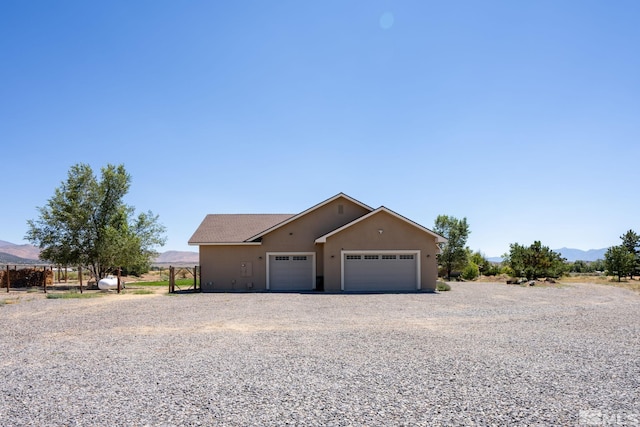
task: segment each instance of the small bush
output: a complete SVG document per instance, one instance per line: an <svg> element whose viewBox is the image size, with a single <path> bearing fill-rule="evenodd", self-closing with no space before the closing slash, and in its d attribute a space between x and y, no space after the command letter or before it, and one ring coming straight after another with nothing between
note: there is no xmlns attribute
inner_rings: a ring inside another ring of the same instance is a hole
<svg viewBox="0 0 640 427"><path fill-rule="evenodd" d="M501 274L502 267L500 265L496 264L492 264L490 263L484 270L483 268L482 274L486 276L497 276Z"/></svg>
<svg viewBox="0 0 640 427"><path fill-rule="evenodd" d="M450 285L445 282L441 281L437 281L437 288L436 286L437 291L450 291L451 289Z"/></svg>
<svg viewBox="0 0 640 427"><path fill-rule="evenodd" d="M509 276L516 276L515 272L514 271L511 267L507 266L503 266L500 271L500 275L501 274Z"/></svg>
<svg viewBox="0 0 640 427"><path fill-rule="evenodd" d="M469 262L469 264L463 270L461 275L463 279L468 280L475 280L479 275L479 269L478 265L472 262Z"/></svg>

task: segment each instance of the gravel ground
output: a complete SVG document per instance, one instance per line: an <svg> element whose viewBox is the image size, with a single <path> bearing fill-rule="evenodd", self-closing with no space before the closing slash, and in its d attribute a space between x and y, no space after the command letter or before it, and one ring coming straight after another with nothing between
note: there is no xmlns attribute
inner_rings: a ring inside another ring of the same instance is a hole
<svg viewBox="0 0 640 427"><path fill-rule="evenodd" d="M482 283L453 283L451 292L432 294L376 294L368 295L268 294L111 295L90 299L45 299L42 295L13 292L0 297L13 303L0 305L0 424L4 426L209 425L248 426L283 425L325 426L436 425L613 425L640 425L640 295L627 290L601 285L577 284L558 288L524 287Z"/></svg>

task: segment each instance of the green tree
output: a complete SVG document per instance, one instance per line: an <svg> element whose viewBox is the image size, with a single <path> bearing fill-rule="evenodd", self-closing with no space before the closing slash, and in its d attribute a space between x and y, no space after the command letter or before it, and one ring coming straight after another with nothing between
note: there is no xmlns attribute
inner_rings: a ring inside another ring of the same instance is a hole
<svg viewBox="0 0 640 427"><path fill-rule="evenodd" d="M135 209L122 201L130 188L131 178L122 165L116 166L110 164L102 168L100 181L94 174L90 166L83 164L76 164L70 168L66 181L62 182L44 207L38 207L39 215L38 220L29 220L26 239L42 249L40 257L60 265L77 265L88 266L96 278L102 278L119 266L132 270L148 268L152 257L156 255L154 248L165 243L165 229L158 221L158 217L149 212L135 215Z"/></svg>
<svg viewBox="0 0 640 427"><path fill-rule="evenodd" d="M468 254L466 248L466 243L470 232L466 217L461 220L452 216L440 215L435 220L434 231L447 239L447 243L441 244L441 252L438 256L438 262L446 271L446 276L450 278L451 272L455 269L462 269L467 263Z"/></svg>
<svg viewBox="0 0 640 427"><path fill-rule="evenodd" d="M477 264L471 261L467 263L467 264L464 268L461 274L462 278L466 280L474 280L478 278L479 274L479 268Z"/></svg>
<svg viewBox="0 0 640 427"><path fill-rule="evenodd" d="M621 277L629 274L635 267L636 258L632 252L630 252L628 248L623 245L618 246L609 247L605 255L604 263L608 275L618 275L618 282L621 282Z"/></svg>
<svg viewBox="0 0 640 427"><path fill-rule="evenodd" d="M478 270L478 274L490 275L493 271L493 266L491 262L487 260L485 256L482 252L478 251L474 252L468 251L470 252L469 259L469 264L474 263Z"/></svg>
<svg viewBox="0 0 640 427"><path fill-rule="evenodd" d="M590 265L593 271L596 272L602 272L606 270L606 267L603 259L599 259L591 262Z"/></svg>
<svg viewBox="0 0 640 427"><path fill-rule="evenodd" d="M551 250L547 246L543 246L540 241L534 241L534 243L528 247L515 243L510 245L510 253L503 255L503 263L510 267L513 271L515 275L524 276L529 280L536 279L542 277L551 277L556 278L562 275L566 269L565 260L560 254Z"/></svg>
<svg viewBox="0 0 640 427"><path fill-rule="evenodd" d="M640 236L632 230L628 230L624 235L620 236L622 242L622 246L626 248L628 252L633 254L634 258L634 264L632 269L628 274L632 280L636 270L640 267Z"/></svg>
<svg viewBox="0 0 640 427"><path fill-rule="evenodd" d="M594 270L592 263L581 260L576 260L576 261L572 263L568 263L569 270L570 272L581 273L592 273Z"/></svg>

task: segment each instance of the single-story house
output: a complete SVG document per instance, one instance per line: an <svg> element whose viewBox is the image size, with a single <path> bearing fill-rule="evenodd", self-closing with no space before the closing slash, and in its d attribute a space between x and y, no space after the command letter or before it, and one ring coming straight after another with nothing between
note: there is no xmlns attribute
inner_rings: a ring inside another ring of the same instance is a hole
<svg viewBox="0 0 640 427"><path fill-rule="evenodd" d="M189 241L190 245L199 246L202 291L326 291L330 292L411 291L432 291L436 290L437 270L436 254L440 252L439 243L447 242L445 238L417 223L383 206L375 209L341 193L297 214L212 214L206 216Z"/></svg>

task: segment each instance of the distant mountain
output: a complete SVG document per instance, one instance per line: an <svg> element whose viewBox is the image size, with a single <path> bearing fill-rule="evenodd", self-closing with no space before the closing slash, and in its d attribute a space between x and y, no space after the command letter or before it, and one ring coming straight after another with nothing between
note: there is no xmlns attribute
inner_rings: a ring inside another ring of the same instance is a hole
<svg viewBox="0 0 640 427"><path fill-rule="evenodd" d="M598 249L591 249L586 251L578 249L566 248L562 248L560 249L554 249L553 251L558 253L569 262L574 262L580 260L589 262L599 260L603 260L606 252L608 248ZM489 257L487 261L498 263L502 262L502 257Z"/></svg>
<svg viewBox="0 0 640 427"><path fill-rule="evenodd" d="M176 263L182 263L199 264L199 253L191 251L171 251L171 250L160 254L155 260L154 263L163 264Z"/></svg>
<svg viewBox="0 0 640 427"><path fill-rule="evenodd" d="M28 259L19 257L9 253L3 252L0 250L0 266L4 264L35 264L41 262L40 260L36 259ZM1 250L5 247L0 247Z"/></svg>
<svg viewBox="0 0 640 427"><path fill-rule="evenodd" d="M40 249L32 245L28 244L18 245L8 242L0 240L0 252L20 258L27 260L39 260Z"/></svg>
<svg viewBox="0 0 640 427"><path fill-rule="evenodd" d="M555 249L554 251L559 253L570 262L573 262L578 260L585 261L595 261L600 259L604 259L607 248L599 249L591 249L586 251L578 249L566 248L562 248L560 249Z"/></svg>
<svg viewBox="0 0 640 427"><path fill-rule="evenodd" d="M0 240L0 264L31 264L41 262L39 259L40 249L32 245L27 244L19 245L5 241ZM193 264L195 265L199 263L199 253L190 251L172 251L171 250L160 254L154 261L154 263L171 264L169 263L180 264Z"/></svg>

